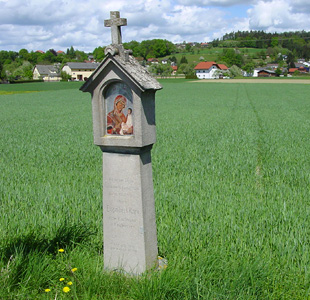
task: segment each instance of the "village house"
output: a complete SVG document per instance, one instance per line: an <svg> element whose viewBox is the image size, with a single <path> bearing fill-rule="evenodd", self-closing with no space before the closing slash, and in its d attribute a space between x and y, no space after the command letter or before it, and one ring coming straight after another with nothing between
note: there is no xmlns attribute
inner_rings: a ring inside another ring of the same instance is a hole
<svg viewBox="0 0 310 300"><path fill-rule="evenodd" d="M60 74L60 70L58 66L56 65L36 65L33 70L33 79L36 80L43 80L46 82L56 81L60 81L61 79Z"/></svg>
<svg viewBox="0 0 310 300"><path fill-rule="evenodd" d="M271 63L267 64L266 68L270 70L276 70L279 66L279 64L275 63Z"/></svg>
<svg viewBox="0 0 310 300"><path fill-rule="evenodd" d="M75 62L69 62L65 64L66 65L62 68L62 72L63 71L70 75L72 80L81 81L86 81L99 65L99 63L95 63Z"/></svg>
<svg viewBox="0 0 310 300"><path fill-rule="evenodd" d="M200 79L212 79L219 78L220 76L221 71L227 71L228 69L228 67L226 65L222 64L218 64L212 61L210 62L202 62L198 63L194 69L195 69L197 78Z"/></svg>
<svg viewBox="0 0 310 300"><path fill-rule="evenodd" d="M178 68L177 66L171 66L172 70L171 76L172 74L173 76L176 75Z"/></svg>
<svg viewBox="0 0 310 300"><path fill-rule="evenodd" d="M160 63L158 62L160 61L156 58L149 58L148 60L147 58L147 63L156 64Z"/></svg>
<svg viewBox="0 0 310 300"><path fill-rule="evenodd" d="M305 74L309 73L309 67L307 67L303 65L299 66L296 66L296 68L289 68L288 73L288 74L293 75L297 70L300 73ZM299 64L294 64L297 65Z"/></svg>
<svg viewBox="0 0 310 300"><path fill-rule="evenodd" d="M276 77L276 75L275 71L264 69L262 69L257 72L257 77Z"/></svg>

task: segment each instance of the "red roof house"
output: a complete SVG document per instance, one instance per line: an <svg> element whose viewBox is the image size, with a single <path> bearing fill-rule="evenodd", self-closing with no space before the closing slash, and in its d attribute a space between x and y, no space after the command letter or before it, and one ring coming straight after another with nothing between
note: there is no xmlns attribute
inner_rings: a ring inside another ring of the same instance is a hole
<svg viewBox="0 0 310 300"><path fill-rule="evenodd" d="M227 71L228 69L228 67L226 65L222 64L218 64L212 61L210 62L202 62L198 63L194 69L196 70L196 76L200 79L212 79L219 78L219 72L215 72L218 71Z"/></svg>

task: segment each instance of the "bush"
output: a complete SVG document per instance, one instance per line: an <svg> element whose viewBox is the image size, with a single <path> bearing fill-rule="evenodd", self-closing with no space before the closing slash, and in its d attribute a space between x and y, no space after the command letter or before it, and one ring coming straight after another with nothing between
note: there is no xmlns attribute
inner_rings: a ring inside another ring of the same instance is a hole
<svg viewBox="0 0 310 300"><path fill-rule="evenodd" d="M185 75L185 79L198 79L198 78L195 73L190 73Z"/></svg>
<svg viewBox="0 0 310 300"><path fill-rule="evenodd" d="M11 80L9 81L11 84L26 83L44 82L44 80Z"/></svg>

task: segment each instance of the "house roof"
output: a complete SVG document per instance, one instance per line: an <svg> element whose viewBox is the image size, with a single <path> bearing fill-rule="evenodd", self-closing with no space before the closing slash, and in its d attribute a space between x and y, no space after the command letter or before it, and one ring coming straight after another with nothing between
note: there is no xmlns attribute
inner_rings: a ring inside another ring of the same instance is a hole
<svg viewBox="0 0 310 300"><path fill-rule="evenodd" d="M209 69L214 65L216 65L216 63L212 61L210 62L202 62L198 63L194 69L196 70L201 69Z"/></svg>
<svg viewBox="0 0 310 300"><path fill-rule="evenodd" d="M270 73L271 74L275 74L275 72L267 69L262 69L258 71L258 73L263 72Z"/></svg>
<svg viewBox="0 0 310 300"><path fill-rule="evenodd" d="M171 66L171 68L175 71L179 70L178 69L178 67L176 66Z"/></svg>
<svg viewBox="0 0 310 300"><path fill-rule="evenodd" d="M60 72L58 68L57 68L53 65L37 65L36 64L35 69L36 67L40 75L46 75L51 77L60 76Z"/></svg>
<svg viewBox="0 0 310 300"><path fill-rule="evenodd" d="M123 60L118 54L114 56L109 53L100 64L98 68L94 71L88 79L80 89L84 92L88 92L92 91L93 87L98 85L102 81L101 74L111 63L117 68L141 90L144 91L153 89L154 90L158 90L163 88L154 77L150 74L146 68L140 65L138 61L131 56L130 55L128 61Z"/></svg>
<svg viewBox="0 0 310 300"><path fill-rule="evenodd" d="M220 68L218 69L224 70L228 70L228 67L226 65L222 64L218 64L216 65Z"/></svg>
<svg viewBox="0 0 310 300"><path fill-rule="evenodd" d="M99 65L99 63L93 63L77 62L69 62L65 64L70 67L72 69L86 69L95 70Z"/></svg>
<svg viewBox="0 0 310 300"><path fill-rule="evenodd" d="M295 67L298 68L304 67L306 66L302 63L295 63Z"/></svg>
<svg viewBox="0 0 310 300"><path fill-rule="evenodd" d="M202 62L198 63L194 69L197 70L207 70L211 68L212 66L216 66L218 69L223 70L228 70L228 67L226 65L222 64L218 64L212 61L210 62Z"/></svg>
<svg viewBox="0 0 310 300"><path fill-rule="evenodd" d="M289 68L289 72L292 73L298 70L298 68Z"/></svg>

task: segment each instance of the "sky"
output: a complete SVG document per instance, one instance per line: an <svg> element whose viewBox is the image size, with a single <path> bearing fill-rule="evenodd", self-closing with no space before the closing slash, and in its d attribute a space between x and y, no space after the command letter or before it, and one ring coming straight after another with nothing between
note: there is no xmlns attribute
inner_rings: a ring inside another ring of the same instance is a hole
<svg viewBox="0 0 310 300"><path fill-rule="evenodd" d="M24 48L30 51L54 49L64 51L72 46L76 50L91 52L98 46L105 46L111 44L111 33L110 28L104 27L104 20L110 18L110 11L120 11L121 18L127 18L127 26L122 27L122 38L123 42L148 40L157 38L166 39L174 43L183 42L209 42L233 31L260 30L267 32L302 31L310 31L310 0L304 0L166 0L46 0L0 0L0 50L17 51Z"/></svg>

